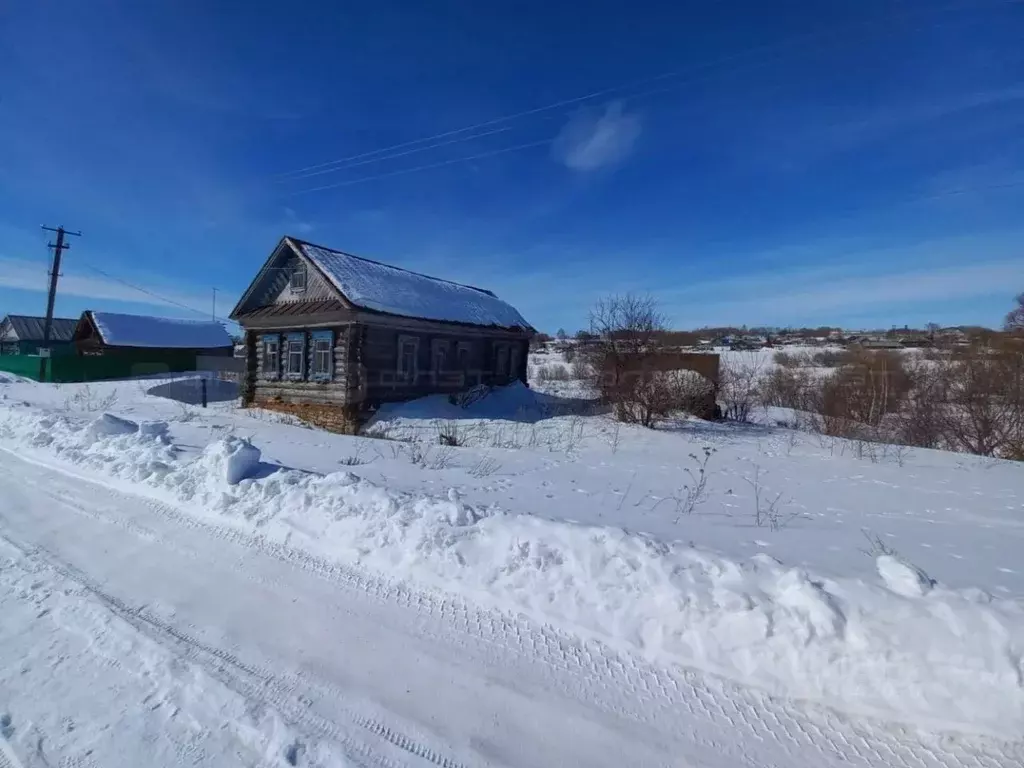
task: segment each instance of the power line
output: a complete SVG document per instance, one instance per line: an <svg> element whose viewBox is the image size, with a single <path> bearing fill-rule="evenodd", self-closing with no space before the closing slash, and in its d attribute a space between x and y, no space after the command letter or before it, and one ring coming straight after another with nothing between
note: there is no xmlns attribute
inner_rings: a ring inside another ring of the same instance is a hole
<svg viewBox="0 0 1024 768"><path fill-rule="evenodd" d="M701 73L718 67L765 53L777 52L815 39L841 36L848 41L850 30L859 27L869 29L881 25L888 25L902 17L910 17L925 13L945 13L965 9L978 9L976 4L957 3L938 9L914 9L850 24L841 28L821 28L770 43L754 46L730 55L719 57L681 69L672 70L552 103L432 135L281 173L273 177L279 181L327 173L416 153L485 136L498 131L462 136L478 130L515 121L563 107L570 106L613 94L636 97L659 93L693 82L693 78L673 85L629 95L628 91L662 81ZM995 0L990 6L1021 4L1021 0ZM436 144L430 143L455 136L461 137Z"/></svg>
<svg viewBox="0 0 1024 768"><path fill-rule="evenodd" d="M440 167L457 163L465 162L522 150L551 143L551 138L499 149L464 157L456 158L440 162L387 172L322 186L295 191L289 194L292 196L354 185L378 179L407 174Z"/></svg>
<svg viewBox="0 0 1024 768"><path fill-rule="evenodd" d="M210 316L209 312L200 310L185 304L161 295L111 274L104 270L89 264L83 264L83 266L109 279L126 286L165 303L187 310L206 317ZM219 317L214 315L212 319L222 322L234 322L227 318Z"/></svg>
<svg viewBox="0 0 1024 768"><path fill-rule="evenodd" d="M295 172L286 179L279 179L279 182L284 182L328 174L361 166L393 159L470 140L505 132L513 129L509 127L503 127L470 136L438 143L428 146L395 153L390 153L386 156L367 159L334 168L323 168L319 170L310 170L306 172Z"/></svg>

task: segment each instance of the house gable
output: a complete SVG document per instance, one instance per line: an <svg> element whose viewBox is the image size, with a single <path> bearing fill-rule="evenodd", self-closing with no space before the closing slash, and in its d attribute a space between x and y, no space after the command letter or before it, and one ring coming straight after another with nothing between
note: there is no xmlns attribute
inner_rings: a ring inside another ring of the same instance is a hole
<svg viewBox="0 0 1024 768"><path fill-rule="evenodd" d="M274 305L333 299L349 304L316 265L295 250L289 238L282 238L230 315L232 320L261 308ZM300 263L306 266L306 290L294 290L291 284L291 273Z"/></svg>
<svg viewBox="0 0 1024 768"><path fill-rule="evenodd" d="M17 331L9 317L5 317L1 323L0 321L0 341L9 342L15 342L19 341Z"/></svg>

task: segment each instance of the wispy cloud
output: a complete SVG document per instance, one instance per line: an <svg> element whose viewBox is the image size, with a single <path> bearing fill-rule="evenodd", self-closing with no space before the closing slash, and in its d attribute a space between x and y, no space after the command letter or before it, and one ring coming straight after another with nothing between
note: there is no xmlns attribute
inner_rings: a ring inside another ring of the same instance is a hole
<svg viewBox="0 0 1024 768"><path fill-rule="evenodd" d="M311 233L316 227L310 222L301 218L295 210L289 207L285 207L284 210L288 227L294 230L297 234L304 235Z"/></svg>
<svg viewBox="0 0 1024 768"><path fill-rule="evenodd" d="M169 287L164 282L126 277L124 283L99 275L93 276L65 270L59 282L58 294L99 301L112 301L146 305L162 309L161 314L188 314L187 307L195 310L196 314L205 314L204 307L210 306L211 296L181 288ZM0 288L7 288L45 293L48 287L46 266L40 262L22 259L0 258ZM220 308L231 307L235 297L225 296L217 300Z"/></svg>
<svg viewBox="0 0 1024 768"><path fill-rule="evenodd" d="M562 130L552 146L554 158L572 170L583 172L593 171L620 162L630 154L641 132L641 122L638 115L626 112L622 101L607 104L602 115L589 110L584 110L574 116Z"/></svg>

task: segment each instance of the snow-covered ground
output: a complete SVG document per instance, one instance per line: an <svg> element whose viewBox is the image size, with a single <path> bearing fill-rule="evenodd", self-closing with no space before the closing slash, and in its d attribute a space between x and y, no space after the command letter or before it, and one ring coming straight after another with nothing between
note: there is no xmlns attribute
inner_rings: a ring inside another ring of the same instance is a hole
<svg viewBox="0 0 1024 768"><path fill-rule="evenodd" d="M53 386L6 377L0 390L0 541L7 748L24 764L204 765L787 765L1015 765L1024 763L1024 466L918 449L861 459L846 444L770 425L730 425L681 420L654 431L618 424L575 399L509 387L462 409L438 397L384 410L371 429L389 440L334 435L296 425L273 414L238 410L227 385L210 386L211 407L198 408L196 382L160 380Z"/></svg>

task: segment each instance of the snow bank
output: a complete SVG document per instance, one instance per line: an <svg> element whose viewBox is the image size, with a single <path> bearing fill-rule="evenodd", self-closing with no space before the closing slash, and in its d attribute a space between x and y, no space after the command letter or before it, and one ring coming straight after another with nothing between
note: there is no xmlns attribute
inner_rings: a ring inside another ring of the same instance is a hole
<svg viewBox="0 0 1024 768"><path fill-rule="evenodd" d="M783 696L816 700L838 708L940 728L976 731L1015 739L1024 734L1024 606L977 590L959 592L943 588L917 569L887 555L877 558L880 581L828 580L762 555L740 563L680 543L666 544L618 529L576 525L468 505L453 490L439 497L390 491L347 472L319 475L288 470L253 477L260 451L246 441L231 438L211 443L198 458L183 459L160 430L115 430L100 434L93 425L28 409L4 409L0 411L0 441L23 454L38 450L97 473L135 483L193 514L236 527L351 565L459 594L477 603L519 612L659 661L698 667Z"/></svg>
<svg viewBox="0 0 1024 768"><path fill-rule="evenodd" d="M104 437L136 433L139 428L137 424L129 420L119 418L110 414L105 413L93 421L87 426L86 430L89 435L96 439Z"/></svg>
<svg viewBox="0 0 1024 768"><path fill-rule="evenodd" d="M385 404L381 406L373 423L390 420L475 419L502 420L521 420L532 417L540 417L547 409L546 402L528 387L518 381L506 386L493 388L482 386L454 398L447 395L432 395L406 402Z"/></svg>

